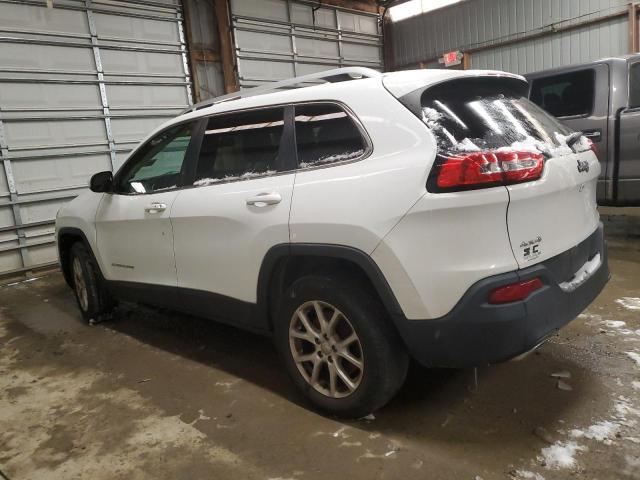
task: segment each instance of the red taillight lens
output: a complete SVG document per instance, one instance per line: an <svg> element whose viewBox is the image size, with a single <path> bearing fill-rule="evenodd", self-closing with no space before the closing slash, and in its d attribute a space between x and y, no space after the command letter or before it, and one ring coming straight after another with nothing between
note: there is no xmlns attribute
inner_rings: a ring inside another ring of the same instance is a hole
<svg viewBox="0 0 640 480"><path fill-rule="evenodd" d="M447 157L441 165L437 177L437 187L447 189L461 187L491 186L498 184L504 184L535 180L541 177L544 164L544 158L542 154L530 152L512 151L496 151L494 152L477 152L456 156Z"/></svg>
<svg viewBox="0 0 640 480"><path fill-rule="evenodd" d="M542 281L538 278L534 278L534 279L522 282L516 283L501 287L491 292L489 296L489 303L494 304L501 304L524 300L533 292L543 287Z"/></svg>

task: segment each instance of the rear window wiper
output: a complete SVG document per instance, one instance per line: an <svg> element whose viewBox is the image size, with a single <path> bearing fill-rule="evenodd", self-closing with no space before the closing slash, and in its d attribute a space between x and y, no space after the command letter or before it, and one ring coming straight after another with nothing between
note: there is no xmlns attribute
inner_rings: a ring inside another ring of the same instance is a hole
<svg viewBox="0 0 640 480"><path fill-rule="evenodd" d="M572 148L575 143L583 136L583 132L579 131L572 133L565 138L568 147Z"/></svg>

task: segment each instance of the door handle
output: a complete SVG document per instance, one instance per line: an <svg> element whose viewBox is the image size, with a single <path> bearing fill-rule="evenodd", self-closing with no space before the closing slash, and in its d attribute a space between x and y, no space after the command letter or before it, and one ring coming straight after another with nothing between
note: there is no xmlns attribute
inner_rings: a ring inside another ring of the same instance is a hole
<svg viewBox="0 0 640 480"><path fill-rule="evenodd" d="M153 202L143 210L147 213L158 213L162 212L166 210L167 206L166 204L162 203Z"/></svg>
<svg viewBox="0 0 640 480"><path fill-rule="evenodd" d="M587 130L583 131L583 135L591 140L596 143L601 141L602 139L602 131L599 129L596 129L592 130Z"/></svg>
<svg viewBox="0 0 640 480"><path fill-rule="evenodd" d="M270 205L274 205L279 203L283 200L279 193L275 192L267 193L269 192L263 192L265 193L260 193L252 197L246 199L246 204L251 206L260 207L264 207Z"/></svg>

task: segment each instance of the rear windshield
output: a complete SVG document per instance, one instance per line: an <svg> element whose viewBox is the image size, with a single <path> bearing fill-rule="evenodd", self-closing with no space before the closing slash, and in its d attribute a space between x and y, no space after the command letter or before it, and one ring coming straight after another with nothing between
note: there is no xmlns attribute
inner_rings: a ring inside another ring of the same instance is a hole
<svg viewBox="0 0 640 480"><path fill-rule="evenodd" d="M437 139L440 153L451 153L510 148L529 151L538 151L551 156L572 153L564 138L572 131L520 94L492 82L448 82L426 90L421 96L422 119L433 132Z"/></svg>

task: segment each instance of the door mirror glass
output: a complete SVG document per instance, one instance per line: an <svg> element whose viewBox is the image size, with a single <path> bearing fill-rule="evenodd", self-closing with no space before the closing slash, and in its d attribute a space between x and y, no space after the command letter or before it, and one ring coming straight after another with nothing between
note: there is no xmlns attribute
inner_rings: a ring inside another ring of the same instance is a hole
<svg viewBox="0 0 640 480"><path fill-rule="evenodd" d="M111 192L113 189L113 176L111 171L105 171L94 174L91 178L89 186L91 191L98 193L107 192Z"/></svg>

